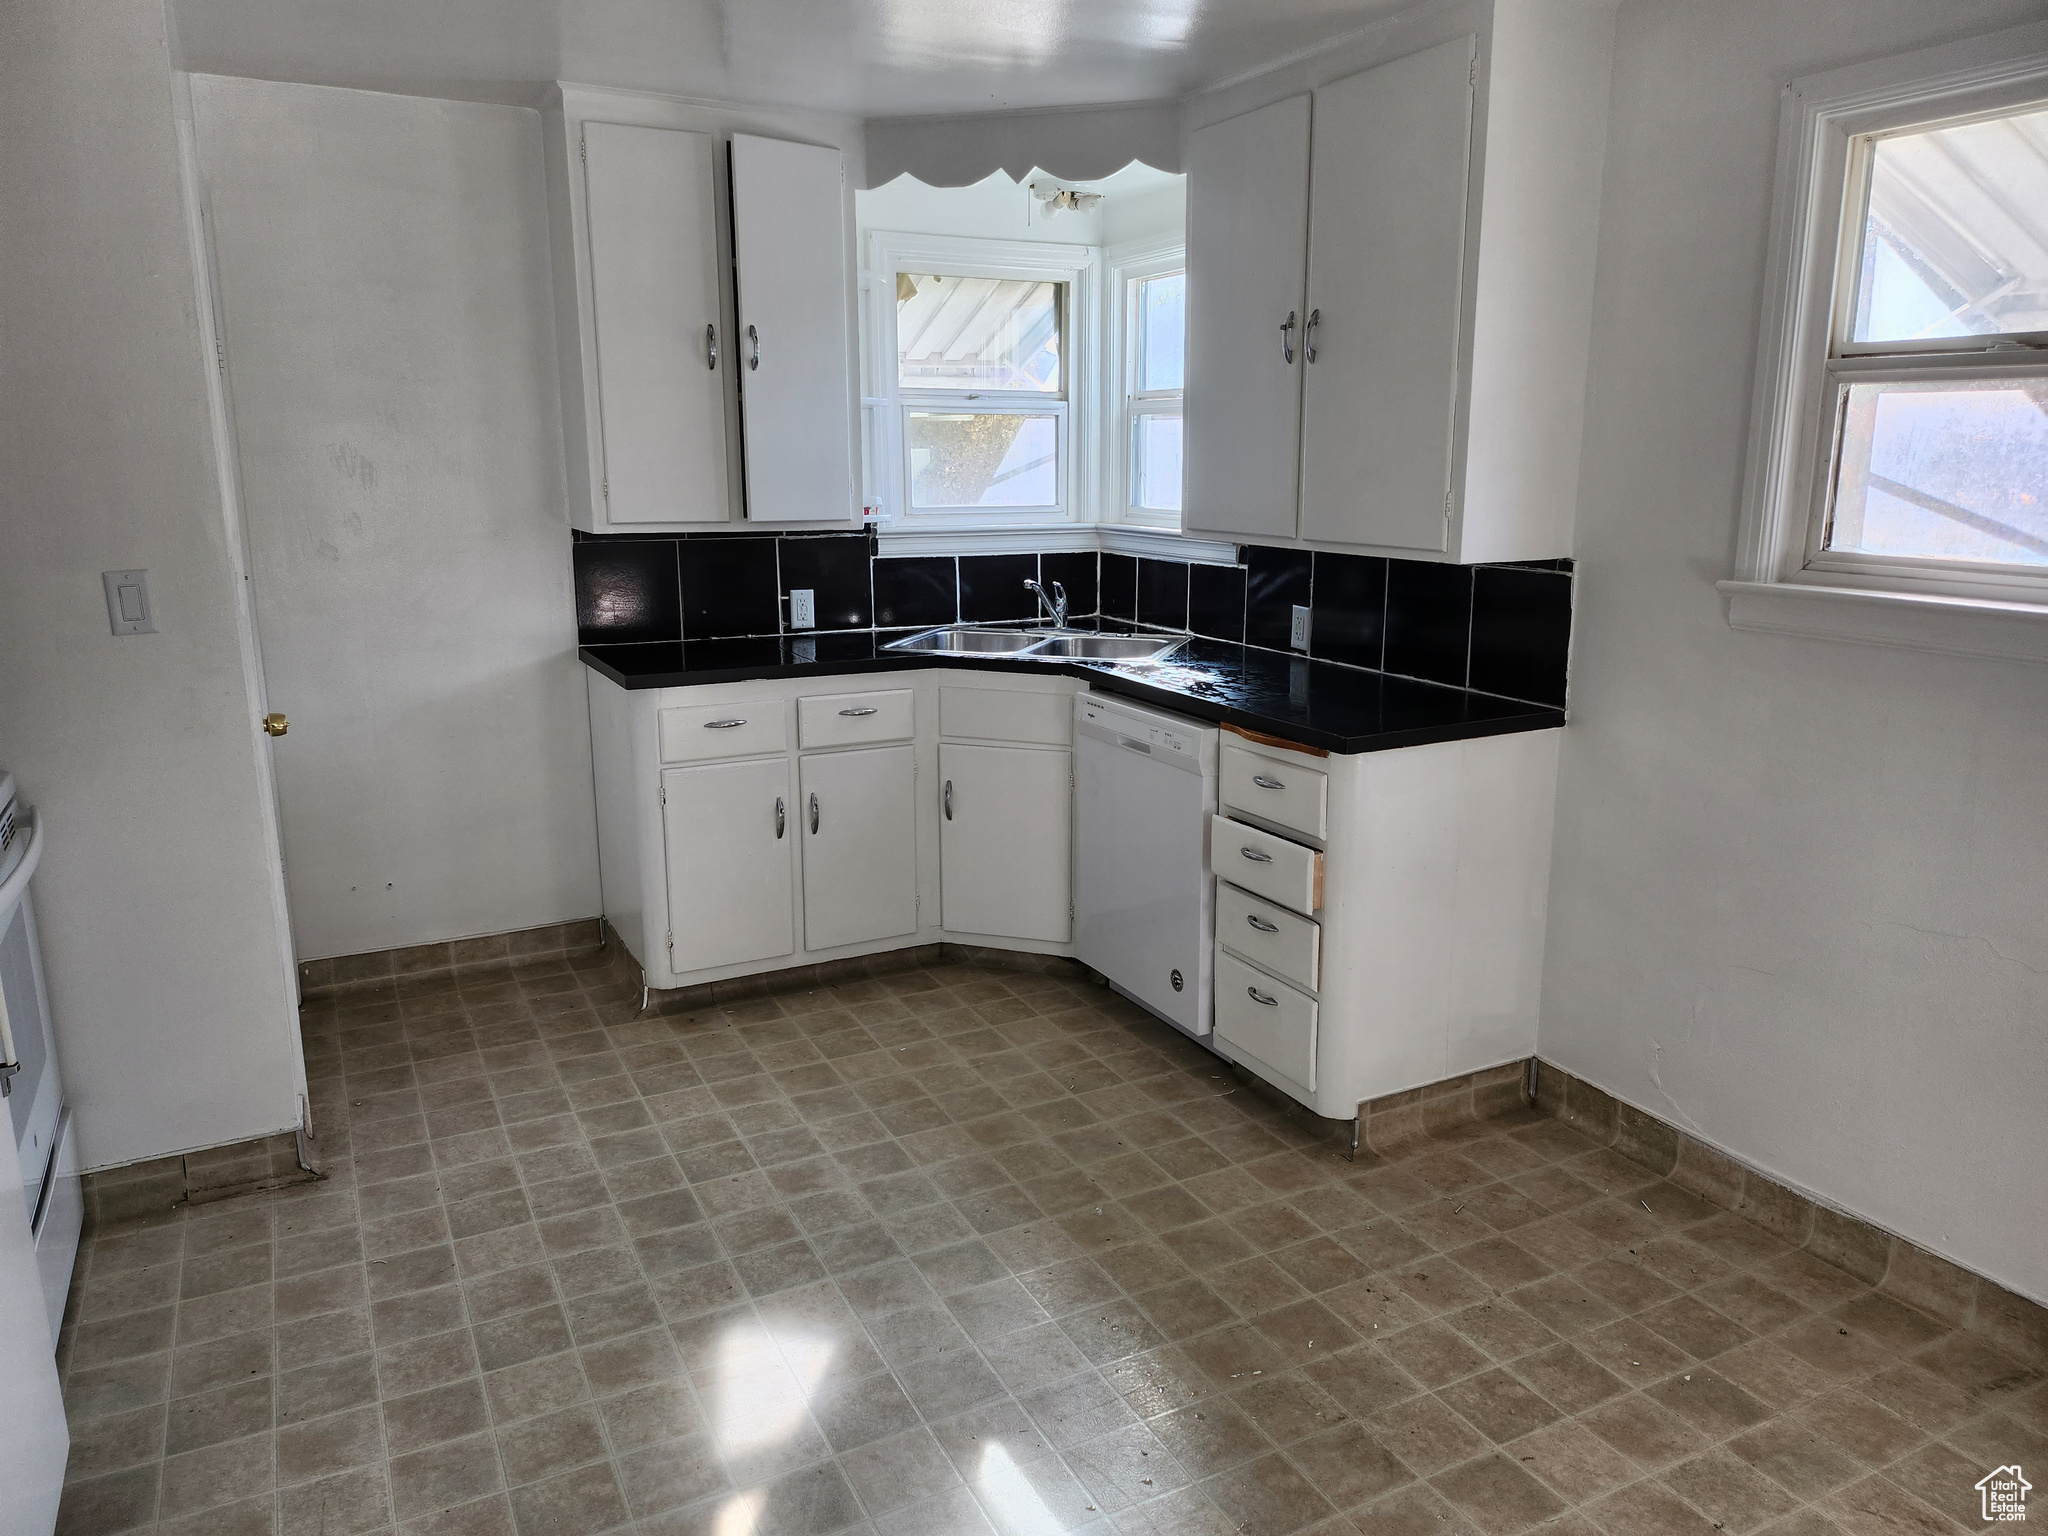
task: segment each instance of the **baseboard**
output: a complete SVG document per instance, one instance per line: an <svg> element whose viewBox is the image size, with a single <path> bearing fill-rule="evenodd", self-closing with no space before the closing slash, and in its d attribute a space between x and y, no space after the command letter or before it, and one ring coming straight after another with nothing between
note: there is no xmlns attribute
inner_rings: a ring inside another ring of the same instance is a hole
<svg viewBox="0 0 2048 1536"><path fill-rule="evenodd" d="M745 1000L897 974L947 962L965 962L1019 971L1082 975L1085 968L1068 956L942 942L877 952L868 955L794 966L675 989L650 991L647 1011L651 1014L672 1015Z"/></svg>
<svg viewBox="0 0 2048 1536"><path fill-rule="evenodd" d="M1820 1202L1706 1144L1694 1136L1549 1063L1537 1061L1534 1107L1709 1203L1739 1215L1767 1231L1953 1327L1976 1334L2004 1352L2036 1366L2048 1366L2048 1308L1869 1222Z"/></svg>
<svg viewBox="0 0 2048 1536"><path fill-rule="evenodd" d="M306 1157L306 1143L298 1131L284 1132L175 1155L141 1161L83 1175L82 1188L87 1223L98 1229L161 1218L179 1208L317 1180L325 1177Z"/></svg>
<svg viewBox="0 0 2048 1536"><path fill-rule="evenodd" d="M372 994L391 988L397 982L441 974L459 973L531 959L594 951L600 947L602 919L590 918L474 938L427 944L301 962L298 967L301 1001L344 995Z"/></svg>

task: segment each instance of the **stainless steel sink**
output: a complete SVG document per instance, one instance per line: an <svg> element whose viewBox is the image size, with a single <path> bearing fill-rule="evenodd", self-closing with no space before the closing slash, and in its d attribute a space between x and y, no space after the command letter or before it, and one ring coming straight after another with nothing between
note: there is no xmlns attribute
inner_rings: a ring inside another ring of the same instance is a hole
<svg viewBox="0 0 2048 1536"><path fill-rule="evenodd" d="M1180 640L1138 636L1086 634L1051 638L1030 652L1031 657L1051 659L1085 659L1136 662L1156 661L1181 644Z"/></svg>
<svg viewBox="0 0 2048 1536"><path fill-rule="evenodd" d="M964 627L949 627L929 631L887 644L885 649L948 654L1019 654L1039 644L1045 639L1044 634L1013 630Z"/></svg>
<svg viewBox="0 0 2048 1536"><path fill-rule="evenodd" d="M1011 656L1018 659L1051 661L1076 659L1141 662L1156 661L1181 644L1180 639L1104 634L1073 630L987 628L963 625L935 629L885 644L885 649L937 654Z"/></svg>

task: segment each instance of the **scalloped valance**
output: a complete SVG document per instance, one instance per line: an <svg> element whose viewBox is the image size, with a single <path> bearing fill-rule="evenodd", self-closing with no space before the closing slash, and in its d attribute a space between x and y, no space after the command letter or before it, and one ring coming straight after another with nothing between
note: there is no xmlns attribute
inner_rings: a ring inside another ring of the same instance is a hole
<svg viewBox="0 0 2048 1536"><path fill-rule="evenodd" d="M954 187L977 184L999 169L1016 181L1037 169L1067 181L1099 181L1137 160L1162 171L1183 171L1179 105L1170 101L1127 105L936 117L867 120L864 187L879 187L906 173L931 186Z"/></svg>

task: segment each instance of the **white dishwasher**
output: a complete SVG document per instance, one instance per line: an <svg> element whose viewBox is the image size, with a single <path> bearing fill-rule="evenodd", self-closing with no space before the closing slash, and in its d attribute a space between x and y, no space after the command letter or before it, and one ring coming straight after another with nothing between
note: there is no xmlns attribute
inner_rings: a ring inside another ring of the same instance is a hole
<svg viewBox="0 0 2048 1536"><path fill-rule="evenodd" d="M1212 1027L1213 878L1208 872L1206 845L1211 814L1217 809L1218 730L1213 726L1104 695L1083 692L1075 701L1076 799L1076 945L1079 959L1107 977L1116 990L1192 1036L1208 1036Z"/></svg>

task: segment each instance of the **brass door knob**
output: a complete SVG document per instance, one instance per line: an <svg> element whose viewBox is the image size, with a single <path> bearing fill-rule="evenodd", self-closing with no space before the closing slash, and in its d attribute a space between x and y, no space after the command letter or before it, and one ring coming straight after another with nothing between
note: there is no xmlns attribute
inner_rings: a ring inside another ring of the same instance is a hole
<svg viewBox="0 0 2048 1536"><path fill-rule="evenodd" d="M288 718L282 713L273 712L266 715L261 723L265 733L273 737L281 737L287 734L289 726Z"/></svg>

